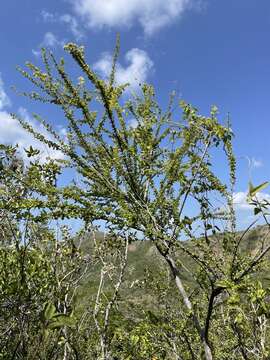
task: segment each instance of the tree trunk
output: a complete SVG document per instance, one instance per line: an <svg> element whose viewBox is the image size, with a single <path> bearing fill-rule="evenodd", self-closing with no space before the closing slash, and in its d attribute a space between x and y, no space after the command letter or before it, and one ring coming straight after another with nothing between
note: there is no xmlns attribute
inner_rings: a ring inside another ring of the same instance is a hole
<svg viewBox="0 0 270 360"><path fill-rule="evenodd" d="M193 307L191 302L185 290L181 279L179 275L179 271L174 261L169 255L165 255L165 257L161 252L161 254L165 259L169 266L173 275L177 288L182 298L187 309L192 312L192 314L194 325L201 339L204 349L205 356L206 360L213 360L212 350L211 349L209 345L205 336L205 332L203 328L202 328L196 315L193 310ZM161 251L158 248L159 252Z"/></svg>

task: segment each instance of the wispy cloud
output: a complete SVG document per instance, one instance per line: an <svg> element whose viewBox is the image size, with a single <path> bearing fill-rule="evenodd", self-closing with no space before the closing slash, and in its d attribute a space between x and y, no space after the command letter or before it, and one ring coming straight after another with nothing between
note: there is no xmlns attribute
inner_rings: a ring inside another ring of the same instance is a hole
<svg viewBox="0 0 270 360"><path fill-rule="evenodd" d="M116 67L116 83L119 84L129 83L132 90L137 89L140 83L144 83L154 67L154 63L146 52L137 48L133 48L125 54L125 59L127 66L125 67L119 63L118 63ZM100 73L104 78L108 78L110 74L112 63L112 57L109 53L104 53L102 57L93 65L94 70Z"/></svg>
<svg viewBox="0 0 270 360"><path fill-rule="evenodd" d="M3 144L14 145L12 146L18 145L18 148L22 156L26 161L26 155L24 149L29 147L30 145L36 149L40 150L39 158L43 163L48 157L52 159L63 159L63 154L59 151L51 149L46 146L36 139L20 125L20 123L16 120L8 113L6 108L11 105L11 102L7 95L5 91L4 84L0 75L0 143ZM53 140L51 135L47 133L46 129L39 123L32 118L28 113L26 109L20 108L18 111L20 117L27 121L37 132L39 132L48 138L48 139ZM59 129L59 134L65 137L65 129Z"/></svg>
<svg viewBox="0 0 270 360"><path fill-rule="evenodd" d="M128 0L130 1L122 0L70 0L73 4L73 8L78 15L85 19L88 26L92 28L113 27L123 26L130 27L137 23L143 28L145 34L149 36L164 27L169 25L179 19L180 19L183 14L194 2L194 0Z"/></svg>
<svg viewBox="0 0 270 360"><path fill-rule="evenodd" d="M45 10L42 10L41 12L41 16L44 21L47 22L54 22L56 19L54 14L49 12Z"/></svg>
<svg viewBox="0 0 270 360"><path fill-rule="evenodd" d="M30 145L34 148L40 151L40 153L38 156L41 162L45 162L48 158L53 159L63 159L64 157L63 153L59 151L50 148L36 139L27 131L23 128L17 120L13 118L10 114L5 111L0 111L0 143L5 144L14 145L12 146L18 145L18 149L22 157L27 160L25 151ZM20 108L18 112L20 117L27 121L34 129L36 131L44 135L48 140L53 140L51 135L44 129L40 123L31 118L26 109Z"/></svg>
<svg viewBox="0 0 270 360"><path fill-rule="evenodd" d="M65 26L72 34L77 41L81 40L85 37L84 32L81 25L79 25L78 20L73 16L67 13L60 15L56 13L51 13L47 11L43 10L41 13L41 16L44 22L51 23L58 23L65 25Z"/></svg>
<svg viewBox="0 0 270 360"><path fill-rule="evenodd" d="M42 46L49 47L54 47L60 45L64 45L64 42L57 39L57 37L51 32L47 32L44 36L44 38L41 44Z"/></svg>
<svg viewBox="0 0 270 360"><path fill-rule="evenodd" d="M40 56L41 52L40 49L44 47L47 48L63 47L65 43L65 41L63 40L59 40L56 36L56 35L51 32L46 32L48 33L45 33L44 37L40 44L39 45L37 50L33 49L32 52L36 57Z"/></svg>
<svg viewBox="0 0 270 360"><path fill-rule="evenodd" d="M80 40L84 38L84 33L79 26L77 19L69 14L64 14L59 17L60 22L61 22L68 25L68 27L75 38L76 40Z"/></svg>
<svg viewBox="0 0 270 360"><path fill-rule="evenodd" d="M10 106L11 102L8 96L5 91L4 87L4 83L1 76L1 72L0 74L0 110L1 110L5 107Z"/></svg>
<svg viewBox="0 0 270 360"><path fill-rule="evenodd" d="M253 157L252 159L251 157L251 167L254 168L258 168L263 167L263 162L259 159L257 159Z"/></svg>

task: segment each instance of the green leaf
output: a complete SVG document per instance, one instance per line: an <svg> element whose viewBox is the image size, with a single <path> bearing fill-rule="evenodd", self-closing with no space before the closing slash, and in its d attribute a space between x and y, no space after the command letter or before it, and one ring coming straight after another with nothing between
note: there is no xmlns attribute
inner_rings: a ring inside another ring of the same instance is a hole
<svg viewBox="0 0 270 360"><path fill-rule="evenodd" d="M235 285L228 279L222 279L218 281L217 281L216 285L219 287L220 287L224 289L229 289L233 287Z"/></svg>
<svg viewBox="0 0 270 360"><path fill-rule="evenodd" d="M53 303L49 302L48 301L45 307L44 314L45 321L46 320L50 320L54 317L56 313L56 309Z"/></svg>
<svg viewBox="0 0 270 360"><path fill-rule="evenodd" d="M30 145L29 149L25 149L24 147L24 149L27 155L27 157L32 157L39 154L40 152L40 150L36 149L35 149Z"/></svg>
<svg viewBox="0 0 270 360"><path fill-rule="evenodd" d="M75 326L75 320L73 317L63 314L57 314L57 315L53 317L53 319L49 325L48 326L49 329L54 329L64 327L64 326L73 327Z"/></svg>
<svg viewBox="0 0 270 360"><path fill-rule="evenodd" d="M252 183L249 183L249 189L248 198L250 198L250 199L256 195L257 193L261 191L267 187L268 187L269 183L270 182L263 182L263 183L255 187L253 187Z"/></svg>

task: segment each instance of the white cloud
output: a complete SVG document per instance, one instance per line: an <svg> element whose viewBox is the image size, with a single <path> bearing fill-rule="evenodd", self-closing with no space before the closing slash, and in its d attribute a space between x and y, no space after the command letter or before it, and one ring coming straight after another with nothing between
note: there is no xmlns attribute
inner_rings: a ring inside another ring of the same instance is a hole
<svg viewBox="0 0 270 360"><path fill-rule="evenodd" d="M54 22L55 20L55 16L54 14L49 12L45 10L42 10L41 15L44 21L47 22Z"/></svg>
<svg viewBox="0 0 270 360"><path fill-rule="evenodd" d="M56 36L51 32L47 32L44 36L44 38L42 42L42 45L46 47L54 47L58 45L61 45L62 43L62 42L58 40Z"/></svg>
<svg viewBox="0 0 270 360"><path fill-rule="evenodd" d="M20 125L20 123L11 116L5 109L5 108L11 104L11 103L5 91L3 82L0 75L0 144L17 145L19 150L21 154L26 161L26 154L24 148L28 149L30 145L34 148L40 150L38 157L43 163L48 157L52 159L63 159L65 155L61 152L50 148L36 139ZM54 140L52 137L40 123L31 118L26 109L20 107L18 111L19 116L30 124L34 129L36 131L40 133L50 140ZM60 137L61 135L64 140L66 136L66 130L63 127L58 130Z"/></svg>
<svg viewBox="0 0 270 360"><path fill-rule="evenodd" d="M247 202L247 192L238 192L233 194L233 201L235 208L235 210L252 210L254 207ZM270 202L270 195L266 193L261 192L256 195L256 196L259 201L261 201L265 200L269 202Z"/></svg>
<svg viewBox="0 0 270 360"><path fill-rule="evenodd" d="M24 148L28 149L30 145L34 148L40 150L40 154L38 156L41 162L45 162L48 157L52 159L63 159L64 155L60 151L54 150L45 145L36 139L21 126L19 122L10 116L10 114L5 111L0 111L0 143L5 144L18 145L18 149L25 160L27 160ZM51 135L47 133L45 129L38 122L31 118L26 110L21 107L18 112L20 116L28 122L34 129L44 135L49 139L53 140Z"/></svg>
<svg viewBox="0 0 270 360"><path fill-rule="evenodd" d="M254 168L259 168L263 166L263 162L261 160L254 158L252 158L251 161L251 167Z"/></svg>
<svg viewBox="0 0 270 360"><path fill-rule="evenodd" d="M61 15L51 13L44 10L41 12L41 16L44 22L55 23L61 23L65 25L69 31L73 34L74 38L78 41L84 38L84 33L76 18L73 16L69 14L65 14Z"/></svg>
<svg viewBox="0 0 270 360"><path fill-rule="evenodd" d="M140 84L145 82L149 74L153 69L154 65L152 61L146 52L137 48L133 48L125 54L125 61L129 64L125 67L118 63L116 67L116 73L115 78L117 84L129 83L132 89L136 89ZM112 57L109 53L104 53L100 60L93 65L94 70L100 73L104 78L108 78L110 74L111 70L112 62Z"/></svg>
<svg viewBox="0 0 270 360"><path fill-rule="evenodd" d="M84 34L82 30L79 27L79 25L77 19L69 14L64 14L59 17L60 22L64 23L64 24L68 25L69 29L74 36L76 40L81 40L83 37L84 39Z"/></svg>
<svg viewBox="0 0 270 360"><path fill-rule="evenodd" d="M39 45L38 47L39 49L37 50L32 50L32 52L36 57L40 56L41 52L40 52L40 48L45 47L53 48L58 47L62 47L65 45L65 41L61 40L57 40L59 39L51 32L46 32L42 41Z"/></svg>
<svg viewBox="0 0 270 360"><path fill-rule="evenodd" d="M128 122L128 126L133 129L136 129L137 128L139 124L137 119L133 118Z"/></svg>
<svg viewBox="0 0 270 360"><path fill-rule="evenodd" d="M193 4L194 0L128 0L75 0L70 0L73 4L75 12L86 20L87 25L92 28L101 28L105 26L112 27L125 26L130 27L137 23L141 25L146 35L151 35L163 27L168 25L180 18L187 9Z"/></svg>
<svg viewBox="0 0 270 360"><path fill-rule="evenodd" d="M0 110L1 110L5 107L10 105L11 103L9 98L6 93L4 88L4 84L1 76L1 72L0 74Z"/></svg>

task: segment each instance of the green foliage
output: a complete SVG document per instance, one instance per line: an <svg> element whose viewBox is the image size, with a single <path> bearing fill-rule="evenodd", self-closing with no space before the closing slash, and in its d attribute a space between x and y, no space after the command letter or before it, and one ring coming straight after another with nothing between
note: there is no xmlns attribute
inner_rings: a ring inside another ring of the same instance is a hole
<svg viewBox="0 0 270 360"><path fill-rule="evenodd" d="M197 109L181 100L177 114L174 110L175 99L171 96L167 110L162 109L156 100L154 87L142 83L139 93L127 99L125 91L128 84L116 85L114 80L119 46L117 42L111 75L108 81L101 79L86 62L84 48L69 43L65 46L82 75L74 81L66 70L64 58L59 61L50 53L42 51L43 68L27 63L27 70L18 69L35 87L35 91L23 94L33 100L58 107L65 115L67 134L64 138L47 122L37 115L32 116L46 128L48 136L38 132L25 120L13 113L14 118L37 139L47 146L60 152L65 160L52 160L42 163L38 161L39 152L31 147L24 150L31 162L24 164L17 158L16 149L10 146L1 146L0 206L3 223L3 240L0 255L2 269L0 277L1 291L1 307L0 322L2 358L49 359L186 359L267 359L269 355L269 307L267 303L269 292L266 282L258 280L269 264L268 255L270 249L267 236L254 249L242 246L250 229L237 234L233 202L236 164L232 148L232 132L230 126L219 121L217 108L213 105L208 116L200 115ZM78 218L85 223L76 243L64 227L61 240L47 227L48 220ZM131 268L129 263L136 258L131 249L142 238L150 251L144 277L137 276L143 272ZM255 213L261 213L267 222L267 200L259 201L256 195L269 184L264 183L256 187L250 186L249 199L255 207ZM92 267L76 246L92 234L90 258ZM221 180L215 170L214 161L216 155L227 165L228 177ZM57 181L65 169L71 169L75 179L65 186L58 186ZM102 223L107 230L107 235L97 239L95 225ZM91 284L88 294L84 293L87 282ZM130 119L136 120L137 127L130 126ZM84 299L84 305L77 300L75 294Z"/></svg>
<svg viewBox="0 0 270 360"><path fill-rule="evenodd" d="M32 189L29 185L29 173L33 168L33 164L23 166L22 162L18 162L15 148L2 146L1 192L0 196L1 208L1 220L2 234L0 248L0 359L45 359L49 358L56 359L65 352L65 348L71 339L68 328L76 326L77 321L72 317L72 312L75 305L74 299L75 287L86 265L79 252L74 248L74 244L68 230L64 227L58 232L62 237L61 241L57 240L55 232L50 230L46 223L34 221L29 210L25 205L29 199L31 204ZM60 336L65 339L64 343L59 341Z"/></svg>
<svg viewBox="0 0 270 360"><path fill-rule="evenodd" d="M69 245L62 243L56 247L56 242L51 238L43 239L41 243L26 246L20 245L16 247L1 248L0 255L1 261L0 290L1 308L0 317L1 345L1 357L12 356L32 359L37 357L37 350L46 358L51 352L51 358L57 358L63 350L57 343L58 333L51 334L47 331L57 329L61 333L64 327L75 327L76 321L72 316L74 303L72 299L73 288L71 285L79 276L82 264L80 259L71 259Z"/></svg>

